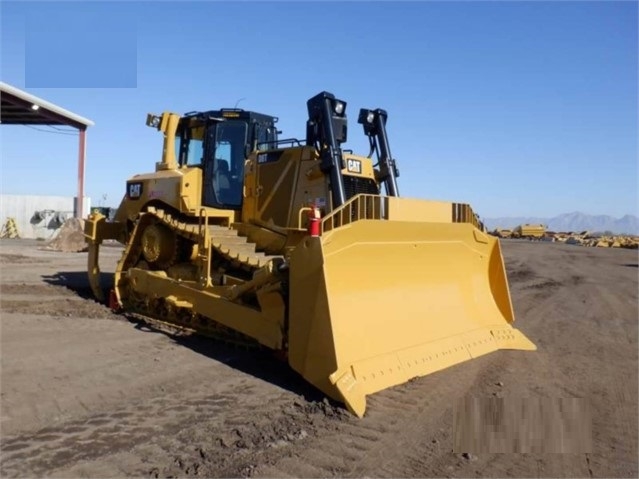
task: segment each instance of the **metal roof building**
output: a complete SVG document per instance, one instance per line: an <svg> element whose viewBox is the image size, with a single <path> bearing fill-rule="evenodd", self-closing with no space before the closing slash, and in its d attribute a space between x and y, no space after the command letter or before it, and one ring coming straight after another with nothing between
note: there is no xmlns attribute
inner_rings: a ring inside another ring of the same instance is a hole
<svg viewBox="0 0 639 479"><path fill-rule="evenodd" d="M94 122L54 104L0 81L0 123L11 125L62 125L77 128L79 133L78 158L78 185L75 214L77 218L82 216L84 192L84 180L86 145L86 131L89 126L93 126Z"/></svg>

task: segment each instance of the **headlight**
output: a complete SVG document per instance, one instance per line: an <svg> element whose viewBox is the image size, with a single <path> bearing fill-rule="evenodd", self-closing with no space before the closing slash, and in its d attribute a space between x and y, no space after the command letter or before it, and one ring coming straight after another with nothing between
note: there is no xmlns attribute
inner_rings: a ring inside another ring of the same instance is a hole
<svg viewBox="0 0 639 479"><path fill-rule="evenodd" d="M341 115L344 111L344 103L340 101L336 101L334 108L336 114Z"/></svg>

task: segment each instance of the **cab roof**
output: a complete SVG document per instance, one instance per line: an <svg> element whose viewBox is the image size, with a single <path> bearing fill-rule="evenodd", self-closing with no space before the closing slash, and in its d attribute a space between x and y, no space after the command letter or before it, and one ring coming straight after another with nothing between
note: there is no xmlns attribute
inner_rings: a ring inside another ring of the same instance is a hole
<svg viewBox="0 0 639 479"><path fill-rule="evenodd" d="M202 121L213 120L223 121L236 119L252 121L256 121L262 123L276 123L279 119L273 116L246 110L234 108L230 109L223 108L218 110L212 110L200 112L196 111L189 112L184 114L182 118L191 118Z"/></svg>

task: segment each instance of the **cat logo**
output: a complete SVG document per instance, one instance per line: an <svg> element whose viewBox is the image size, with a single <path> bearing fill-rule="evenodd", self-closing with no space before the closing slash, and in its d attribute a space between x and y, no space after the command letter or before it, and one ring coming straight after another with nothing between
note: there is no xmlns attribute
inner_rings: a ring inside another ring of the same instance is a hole
<svg viewBox="0 0 639 479"><path fill-rule="evenodd" d="M129 183L128 185L127 192L127 196L131 199L137 199L141 197L142 193L142 183Z"/></svg>
<svg viewBox="0 0 639 479"><path fill-rule="evenodd" d="M361 174L362 172L362 165L360 160L351 159L347 159L347 171L353 173Z"/></svg>

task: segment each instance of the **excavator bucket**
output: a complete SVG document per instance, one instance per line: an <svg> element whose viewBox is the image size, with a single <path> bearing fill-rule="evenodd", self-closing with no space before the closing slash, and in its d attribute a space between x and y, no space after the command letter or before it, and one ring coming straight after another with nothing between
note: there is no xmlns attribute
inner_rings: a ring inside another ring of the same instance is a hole
<svg viewBox="0 0 639 479"><path fill-rule="evenodd" d="M329 396L346 404L350 411L361 417L365 413L367 395L500 349L536 350L535 345L511 325L514 317L499 240L486 234L470 222L455 222L450 212L452 203L427 202L389 198L384 212L372 213L363 196L338 212L340 220L332 226L320 236L307 238L294 251L291 260L290 293L289 362L292 368Z"/></svg>

